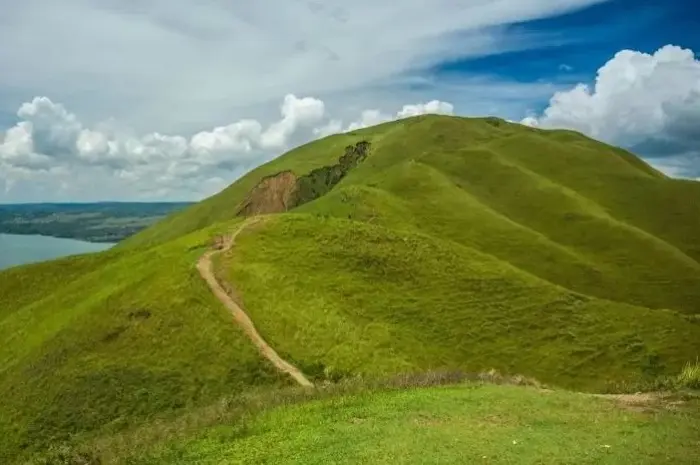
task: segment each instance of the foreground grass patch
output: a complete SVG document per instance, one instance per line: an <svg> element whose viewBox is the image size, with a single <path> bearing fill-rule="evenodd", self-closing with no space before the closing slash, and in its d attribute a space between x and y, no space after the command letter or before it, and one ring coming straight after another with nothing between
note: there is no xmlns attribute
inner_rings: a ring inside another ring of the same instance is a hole
<svg viewBox="0 0 700 465"><path fill-rule="evenodd" d="M469 384L397 391L367 392L275 408L245 422L234 422L207 429L187 440L161 445L127 463L143 465L169 464L268 463L282 464L421 463L459 464L468 463L512 464L622 464L695 463L692 453L696 450L700 427L697 404L687 405L679 411L665 410L650 412L628 409L609 399L562 391L543 391L537 388Z"/></svg>

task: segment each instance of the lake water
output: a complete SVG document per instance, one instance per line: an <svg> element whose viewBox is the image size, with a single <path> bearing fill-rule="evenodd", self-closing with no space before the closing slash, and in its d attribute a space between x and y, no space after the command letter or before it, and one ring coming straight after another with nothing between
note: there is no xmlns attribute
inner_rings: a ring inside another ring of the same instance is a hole
<svg viewBox="0 0 700 465"><path fill-rule="evenodd" d="M102 251L110 248L114 244L98 243L92 243L78 240L58 238L36 235L24 235L0 234L0 269L8 268L12 266L43 261L70 255Z"/></svg>

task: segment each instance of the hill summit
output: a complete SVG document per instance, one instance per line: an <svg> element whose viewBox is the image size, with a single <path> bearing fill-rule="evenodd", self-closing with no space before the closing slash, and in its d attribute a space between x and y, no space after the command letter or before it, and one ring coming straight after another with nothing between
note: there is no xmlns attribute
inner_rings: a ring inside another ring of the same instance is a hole
<svg viewBox="0 0 700 465"><path fill-rule="evenodd" d="M233 391L289 384L292 380L263 357L200 276L195 264L217 239L238 231L234 245L211 258L217 280L250 318L274 351L314 382L362 376L368 378L436 369L478 372L491 369L531 377L556 386L594 391L677 372L700 352L700 183L668 178L628 152L568 131L545 131L491 118L419 116L329 137L301 146L250 172L222 192L164 220L104 253L9 269L0 278L0 380L0 428L0 451L35 451L68 437L118 431L158 415L208 404Z"/></svg>

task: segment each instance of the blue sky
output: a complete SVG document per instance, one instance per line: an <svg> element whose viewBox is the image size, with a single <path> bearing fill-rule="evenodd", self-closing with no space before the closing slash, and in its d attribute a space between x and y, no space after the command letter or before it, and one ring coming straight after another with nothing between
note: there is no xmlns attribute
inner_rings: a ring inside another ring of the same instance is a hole
<svg viewBox="0 0 700 465"><path fill-rule="evenodd" d="M543 44L526 50L509 52L473 59L450 61L435 66L432 71L438 76L457 76L463 73L493 75L518 81L529 82L536 81L573 83L593 81L598 69L619 51L625 49L651 53L668 44L677 45L700 52L700 3L692 0L611 0L559 16L510 25L511 29L524 33L544 36ZM545 107L546 101L533 102L535 107Z"/></svg>
<svg viewBox="0 0 700 465"><path fill-rule="evenodd" d="M700 43L700 6L691 1L609 0L408 0L398 3L356 0L350 9L344 0L269 0L265 5L237 0L124 2L120 0L0 1L0 187L0 202L55 200L59 201L200 199L226 186L247 170L296 145L322 135L423 112L438 112L472 116L495 115L527 124L574 129L610 143L631 148L668 174L694 179L700 177Z"/></svg>

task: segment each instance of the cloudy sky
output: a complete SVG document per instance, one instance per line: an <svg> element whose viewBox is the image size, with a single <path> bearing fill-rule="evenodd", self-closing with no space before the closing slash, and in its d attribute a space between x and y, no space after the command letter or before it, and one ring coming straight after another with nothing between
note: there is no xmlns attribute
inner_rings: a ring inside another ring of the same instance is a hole
<svg viewBox="0 0 700 465"><path fill-rule="evenodd" d="M442 113L475 116L494 115L531 125L572 128L611 143L630 148L670 175L700 179L700 18L700 8L694 0L409 0L400 2L320 0L182 0L177 2L162 0L0 0L0 202L127 200L198 200L219 190L246 171L296 145L324 135L421 113Z"/></svg>

